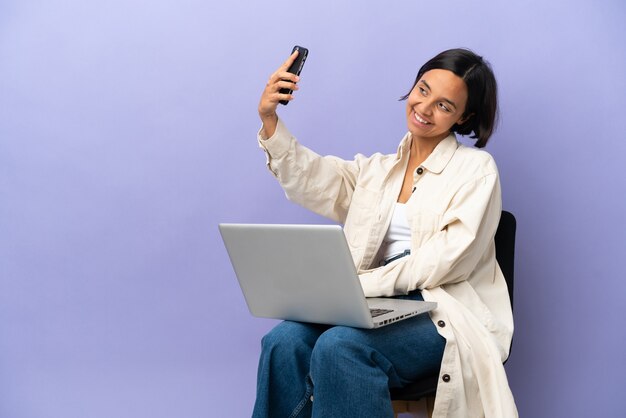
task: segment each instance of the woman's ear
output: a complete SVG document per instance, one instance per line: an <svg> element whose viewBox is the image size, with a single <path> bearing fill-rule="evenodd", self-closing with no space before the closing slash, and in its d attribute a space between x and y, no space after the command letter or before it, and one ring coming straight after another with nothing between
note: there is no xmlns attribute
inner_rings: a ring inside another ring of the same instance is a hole
<svg viewBox="0 0 626 418"><path fill-rule="evenodd" d="M456 125L461 125L468 121L474 114L475 113L470 113L472 114L461 116L461 117L458 121L457 119Z"/></svg>

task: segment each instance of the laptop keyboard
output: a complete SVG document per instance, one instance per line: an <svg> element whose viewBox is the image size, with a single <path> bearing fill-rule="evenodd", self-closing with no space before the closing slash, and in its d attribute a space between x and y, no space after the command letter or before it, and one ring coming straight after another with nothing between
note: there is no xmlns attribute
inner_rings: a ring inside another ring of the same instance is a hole
<svg viewBox="0 0 626 418"><path fill-rule="evenodd" d="M371 310L370 308L371 316L374 317L375 317L386 314L387 313L392 312L394 311L390 309L386 309L372 308Z"/></svg>

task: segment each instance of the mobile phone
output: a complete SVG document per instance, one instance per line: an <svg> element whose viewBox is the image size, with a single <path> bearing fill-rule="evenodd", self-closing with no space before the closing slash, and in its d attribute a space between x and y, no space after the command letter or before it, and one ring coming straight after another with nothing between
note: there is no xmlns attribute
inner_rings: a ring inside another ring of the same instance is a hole
<svg viewBox="0 0 626 418"><path fill-rule="evenodd" d="M297 50L299 51L298 55L295 60L289 68L288 72L299 76L301 72L308 55L308 49L297 45L292 50L291 54ZM284 88L279 90L281 94L290 94L294 91L292 89ZM286 105L290 102L286 100L282 100L278 102L283 105Z"/></svg>

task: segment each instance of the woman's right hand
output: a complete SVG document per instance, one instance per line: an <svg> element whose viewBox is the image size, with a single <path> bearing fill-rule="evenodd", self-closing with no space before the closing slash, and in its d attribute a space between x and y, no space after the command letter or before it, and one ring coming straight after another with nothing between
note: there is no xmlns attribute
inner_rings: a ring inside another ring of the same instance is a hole
<svg viewBox="0 0 626 418"><path fill-rule="evenodd" d="M287 71L296 58L299 52L296 50L291 55L270 77L261 96L260 102L258 108L259 115L263 124L263 138L269 138L274 134L278 119L276 112L279 101L284 100L290 101L293 100L293 95L289 94L279 93L284 88L296 91L298 88L296 84L299 80L299 77Z"/></svg>

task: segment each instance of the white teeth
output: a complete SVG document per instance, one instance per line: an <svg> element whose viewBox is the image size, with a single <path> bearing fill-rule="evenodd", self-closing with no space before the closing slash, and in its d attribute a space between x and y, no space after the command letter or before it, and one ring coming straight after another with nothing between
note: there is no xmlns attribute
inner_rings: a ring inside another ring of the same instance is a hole
<svg viewBox="0 0 626 418"><path fill-rule="evenodd" d="M420 117L415 113L415 119L419 122L425 124L429 124L429 122L425 120Z"/></svg>

